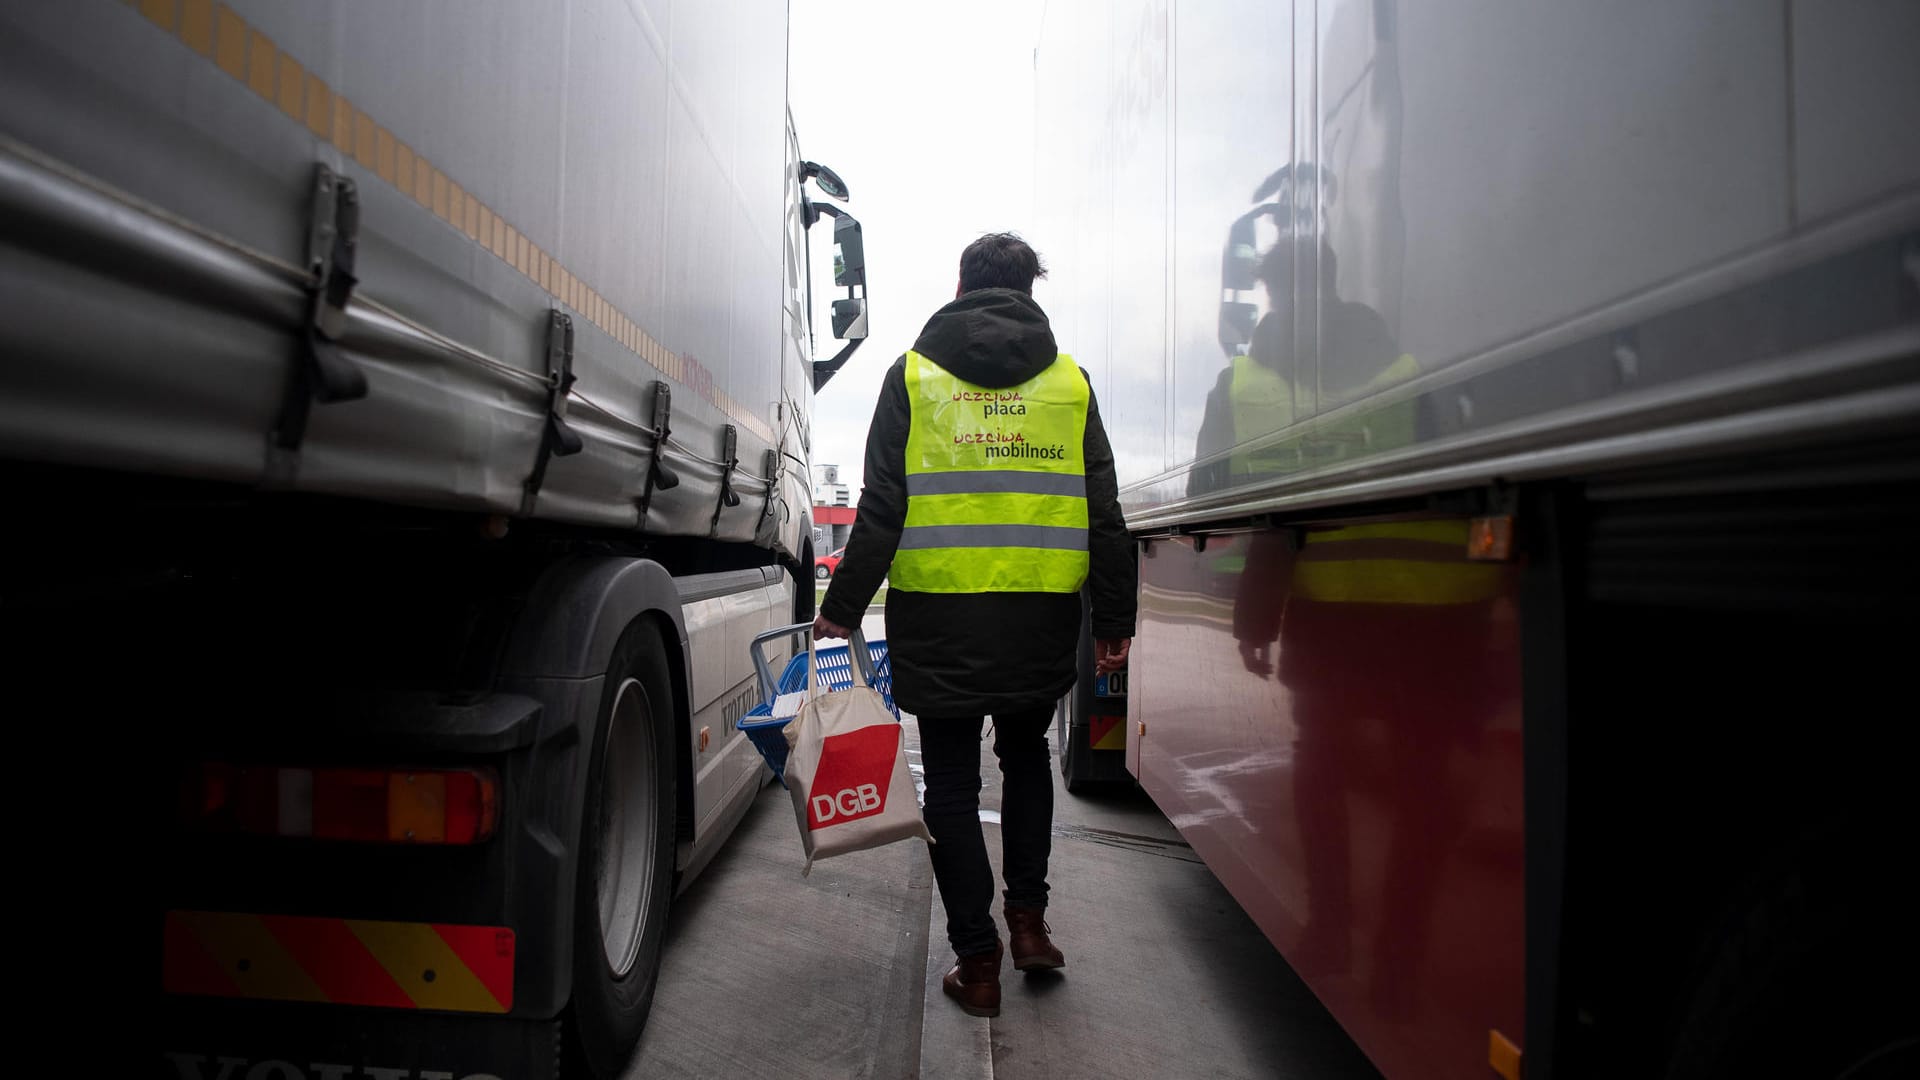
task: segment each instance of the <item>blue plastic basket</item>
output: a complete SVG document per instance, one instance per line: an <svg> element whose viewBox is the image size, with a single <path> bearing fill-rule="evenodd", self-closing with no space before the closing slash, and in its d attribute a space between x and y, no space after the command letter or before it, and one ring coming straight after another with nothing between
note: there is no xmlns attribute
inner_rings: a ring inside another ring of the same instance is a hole
<svg viewBox="0 0 1920 1080"><path fill-rule="evenodd" d="M807 683L807 654L802 652L792 658L771 689L766 685L770 676L758 649L764 642L801 629L791 627L769 632L755 639L753 645L756 670L760 676L764 701L736 722L736 728L746 734L765 759L784 787L784 771L788 750L784 729L789 718L775 718L770 714L777 695L805 690ZM815 649L815 658L826 692L850 689L853 685L850 644ZM857 631L853 641L867 646L869 684L878 691L897 720L900 714L891 694L891 671L887 643L883 638L867 642Z"/></svg>

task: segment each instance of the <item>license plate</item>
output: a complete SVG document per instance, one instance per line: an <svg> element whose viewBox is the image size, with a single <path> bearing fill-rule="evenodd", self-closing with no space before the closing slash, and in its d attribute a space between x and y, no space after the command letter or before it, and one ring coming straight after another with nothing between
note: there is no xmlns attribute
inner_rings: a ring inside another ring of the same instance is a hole
<svg viewBox="0 0 1920 1080"><path fill-rule="evenodd" d="M1127 695L1127 673L1123 671L1096 676L1095 697L1123 697Z"/></svg>

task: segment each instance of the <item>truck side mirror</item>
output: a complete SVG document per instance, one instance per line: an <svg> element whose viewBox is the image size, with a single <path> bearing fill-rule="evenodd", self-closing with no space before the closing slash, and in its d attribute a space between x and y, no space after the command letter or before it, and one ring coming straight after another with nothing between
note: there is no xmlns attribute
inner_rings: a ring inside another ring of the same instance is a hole
<svg viewBox="0 0 1920 1080"><path fill-rule="evenodd" d="M856 285L864 286L864 251L862 226L858 220L848 215L843 215L836 218L834 226L834 241L835 247L834 266L835 272L834 283L839 286L851 287ZM836 303L836 323L838 307Z"/></svg>
<svg viewBox="0 0 1920 1080"><path fill-rule="evenodd" d="M868 337L866 302L863 297L834 300L832 307L832 331L834 339L858 341Z"/></svg>
<svg viewBox="0 0 1920 1080"><path fill-rule="evenodd" d="M830 168L811 161L803 161L800 165L799 182L803 184L809 179L813 179L820 190L833 199L843 202L849 200L849 189L843 180Z"/></svg>
<svg viewBox="0 0 1920 1080"><path fill-rule="evenodd" d="M1259 261L1256 239L1255 224L1261 213L1257 210L1237 219L1230 229L1228 240L1223 251L1222 264L1222 289L1244 292L1255 287Z"/></svg>
<svg viewBox="0 0 1920 1080"><path fill-rule="evenodd" d="M831 359L812 364L814 388L817 392L837 373L868 336L864 248L862 225L851 214L827 204L807 203L803 210L803 220L809 227L822 215L834 217L834 284L847 289L846 297L834 301L832 308L832 329L834 338L847 342Z"/></svg>
<svg viewBox="0 0 1920 1080"><path fill-rule="evenodd" d="M1251 244L1232 243L1223 254L1222 277L1222 287L1227 290L1244 291L1254 289L1257 280L1258 256Z"/></svg>
<svg viewBox="0 0 1920 1080"><path fill-rule="evenodd" d="M1219 314L1219 342L1229 356L1240 355L1246 345L1251 342L1257 322L1258 310L1255 304L1237 301L1222 301Z"/></svg>

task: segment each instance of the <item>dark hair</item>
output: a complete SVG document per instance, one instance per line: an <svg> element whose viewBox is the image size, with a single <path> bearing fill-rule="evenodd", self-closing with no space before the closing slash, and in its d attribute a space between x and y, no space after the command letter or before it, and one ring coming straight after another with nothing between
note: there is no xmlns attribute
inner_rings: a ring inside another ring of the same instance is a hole
<svg viewBox="0 0 1920 1080"><path fill-rule="evenodd" d="M1291 242L1283 240L1272 247L1262 258L1256 272L1257 278L1271 290L1290 288L1293 279L1296 250ZM1337 290L1337 257L1330 242L1323 240L1319 247L1319 281L1330 292Z"/></svg>
<svg viewBox="0 0 1920 1080"><path fill-rule="evenodd" d="M959 270L959 286L962 294L979 289L999 287L1030 293L1033 280L1046 277L1046 270L1037 253L1015 233L988 233L969 244L960 257Z"/></svg>

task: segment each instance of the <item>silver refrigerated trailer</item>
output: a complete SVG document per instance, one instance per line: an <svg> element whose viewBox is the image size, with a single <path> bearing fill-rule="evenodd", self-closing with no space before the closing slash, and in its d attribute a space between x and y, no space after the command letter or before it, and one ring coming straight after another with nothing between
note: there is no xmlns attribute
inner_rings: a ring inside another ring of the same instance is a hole
<svg viewBox="0 0 1920 1080"><path fill-rule="evenodd" d="M1053 269L1038 298L1095 381L1140 559L1140 624L1125 679L1087 677L1061 713L1068 783L1134 776L1388 1078L1891 1076L1920 1073L1913 842L1912 626L1920 579L1920 6L1900 0L1706 0L1539 4L1494 0L1053 0L1037 43L1037 242Z"/></svg>
<svg viewBox="0 0 1920 1080"><path fill-rule="evenodd" d="M130 693L137 709L70 700L41 714L114 750L131 804L110 887L67 890L119 931L131 1009L159 1021L148 1054L170 1075L544 1075L569 1058L597 1076L618 1072L646 1020L670 899L722 844L768 774L732 722L756 702L748 639L811 614L810 400L866 333L859 222L808 191L846 200L838 177L801 157L786 106L787 13L781 0L405 4L81 0L0 7L0 468L12 493L0 609L20 667ZM813 362L807 229L823 214L834 217L837 357Z"/></svg>

